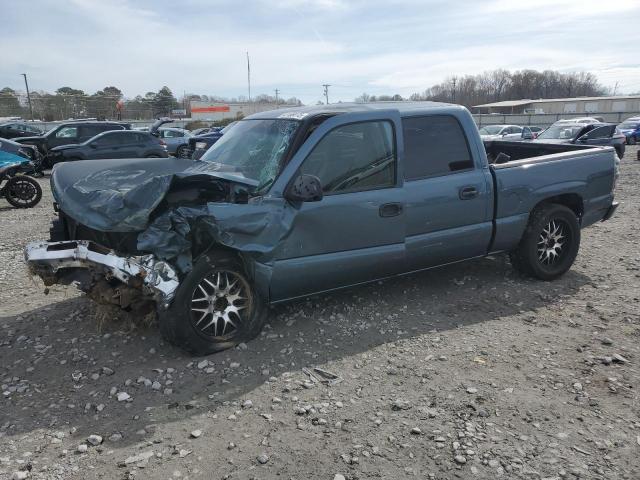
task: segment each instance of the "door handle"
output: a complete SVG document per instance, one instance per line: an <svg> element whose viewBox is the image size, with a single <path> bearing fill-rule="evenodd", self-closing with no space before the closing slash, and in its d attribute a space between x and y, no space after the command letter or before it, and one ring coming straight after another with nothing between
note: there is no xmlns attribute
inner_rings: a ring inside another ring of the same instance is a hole
<svg viewBox="0 0 640 480"><path fill-rule="evenodd" d="M466 200L474 198L478 196L478 191L476 187L472 186L465 186L467 187L462 187L459 191L459 198L462 200Z"/></svg>
<svg viewBox="0 0 640 480"><path fill-rule="evenodd" d="M382 217L391 217L396 216L401 214L403 210L402 204L398 203L387 203L379 206L379 215Z"/></svg>

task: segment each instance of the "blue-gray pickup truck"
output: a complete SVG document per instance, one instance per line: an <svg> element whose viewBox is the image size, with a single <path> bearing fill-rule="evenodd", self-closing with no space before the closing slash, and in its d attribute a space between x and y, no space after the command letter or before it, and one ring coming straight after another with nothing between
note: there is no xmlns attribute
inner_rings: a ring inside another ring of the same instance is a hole
<svg viewBox="0 0 640 480"><path fill-rule="evenodd" d="M307 107L259 113L237 123L198 161L179 159L121 159L98 162L84 161L56 165L50 180L58 217L52 226L50 241L27 244L24 252L29 268L48 285L73 283L97 301L113 303L138 315L157 311L160 330L168 340L195 354L209 354L247 340L259 333L271 304L497 253L508 253L515 269L542 280L553 280L569 270L579 250L581 228L609 219L617 207L614 196L619 161L613 148L496 141L483 143L469 111L460 106L427 102L409 103L348 104Z"/></svg>

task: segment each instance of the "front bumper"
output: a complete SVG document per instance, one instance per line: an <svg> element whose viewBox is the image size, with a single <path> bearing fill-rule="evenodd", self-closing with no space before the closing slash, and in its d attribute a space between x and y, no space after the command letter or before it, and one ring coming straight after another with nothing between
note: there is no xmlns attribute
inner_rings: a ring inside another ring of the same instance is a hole
<svg viewBox="0 0 640 480"><path fill-rule="evenodd" d="M619 202L613 202L607 211L602 219L603 222L609 220L614 214L619 205Z"/></svg>
<svg viewBox="0 0 640 480"><path fill-rule="evenodd" d="M25 260L32 274L39 276L47 286L59 283L63 284L89 282L99 279L116 280L127 286L138 289L144 294L153 297L159 305L165 307L169 305L179 285L179 280L176 272L170 265L157 259L152 255L124 257L118 255L113 251L90 241L76 240L59 242L31 242L24 249Z"/></svg>

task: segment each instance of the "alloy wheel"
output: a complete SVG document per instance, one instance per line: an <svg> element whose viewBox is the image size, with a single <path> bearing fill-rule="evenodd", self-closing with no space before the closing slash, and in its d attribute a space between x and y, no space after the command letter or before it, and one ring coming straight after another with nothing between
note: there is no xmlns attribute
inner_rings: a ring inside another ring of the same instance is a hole
<svg viewBox="0 0 640 480"><path fill-rule="evenodd" d="M218 337L225 337L230 336L236 332L251 313L252 295L249 285L245 279L237 273L231 271L220 270L211 273L202 279L193 292L191 303L191 319L194 327L201 333L207 336Z"/></svg>
<svg viewBox="0 0 640 480"><path fill-rule="evenodd" d="M537 244L538 260L542 265L548 266L552 266L558 263L563 257L567 249L564 247L570 243L569 232L569 228L562 220L556 219L552 219L543 229L539 236Z"/></svg>

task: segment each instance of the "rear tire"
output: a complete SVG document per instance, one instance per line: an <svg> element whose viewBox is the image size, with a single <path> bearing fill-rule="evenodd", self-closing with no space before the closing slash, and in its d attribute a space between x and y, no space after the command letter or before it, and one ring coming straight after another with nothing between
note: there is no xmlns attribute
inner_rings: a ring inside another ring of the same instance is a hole
<svg viewBox="0 0 640 480"><path fill-rule="evenodd" d="M580 242L580 225L574 212L565 206L556 204L549 204L536 208L531 214L528 225L518 246L510 255L512 266L517 270L526 275L547 281L553 280L561 276L569 270L578 254Z"/></svg>
<svg viewBox="0 0 640 480"><path fill-rule="evenodd" d="M196 263L180 284L173 301L168 309L158 308L158 315L160 331L166 340L194 355L207 355L233 347L239 343L249 341L259 334L268 316L268 307L252 285L239 258L226 252L211 252L202 256Z"/></svg>
<svg viewBox="0 0 640 480"><path fill-rule="evenodd" d="M146 155L145 159L146 158L161 158L161 156L156 154L149 154L151 155Z"/></svg>
<svg viewBox="0 0 640 480"><path fill-rule="evenodd" d="M42 197L42 190L38 182L34 179L25 175L17 175L8 179L7 183L5 186L5 197L9 204L17 208L29 208L33 207L39 203Z"/></svg>

